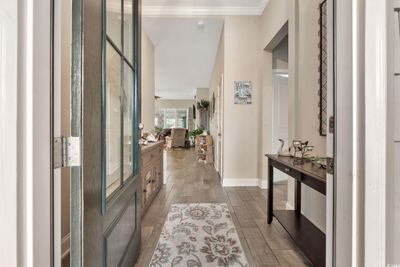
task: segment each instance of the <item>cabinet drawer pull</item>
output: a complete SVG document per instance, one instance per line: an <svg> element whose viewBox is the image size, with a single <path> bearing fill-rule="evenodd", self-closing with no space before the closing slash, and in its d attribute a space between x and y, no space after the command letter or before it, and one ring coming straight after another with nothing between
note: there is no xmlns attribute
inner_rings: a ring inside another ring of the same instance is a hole
<svg viewBox="0 0 400 267"><path fill-rule="evenodd" d="M285 168L285 172L289 172L291 170L289 168Z"/></svg>

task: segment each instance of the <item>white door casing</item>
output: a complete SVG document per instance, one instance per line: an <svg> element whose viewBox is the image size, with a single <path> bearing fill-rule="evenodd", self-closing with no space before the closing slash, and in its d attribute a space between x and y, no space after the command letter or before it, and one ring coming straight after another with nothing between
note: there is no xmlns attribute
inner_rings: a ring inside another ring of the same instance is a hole
<svg viewBox="0 0 400 267"><path fill-rule="evenodd" d="M285 148L290 147L289 140L289 108L288 104L289 100L288 81L289 81L288 70L279 70L275 69L273 72L273 81L274 91L273 95L274 99L273 104L273 141L272 139L273 147L273 153L277 153L278 150L281 145L280 139L284 140L285 144ZM274 168L274 181L278 182L287 180L287 175L280 171Z"/></svg>
<svg viewBox="0 0 400 267"><path fill-rule="evenodd" d="M1 172L0 179L0 212L1 216L0 223L0 266L17 266L18 261L17 242L17 173L17 96L17 86L18 76L17 63L16 59L18 54L18 6L17 1L1 1L0 4L0 149L0 168Z"/></svg>
<svg viewBox="0 0 400 267"><path fill-rule="evenodd" d="M218 86L217 99L217 152L217 169L220 175L222 181L223 179L223 99L224 89L223 76L222 74L220 82Z"/></svg>

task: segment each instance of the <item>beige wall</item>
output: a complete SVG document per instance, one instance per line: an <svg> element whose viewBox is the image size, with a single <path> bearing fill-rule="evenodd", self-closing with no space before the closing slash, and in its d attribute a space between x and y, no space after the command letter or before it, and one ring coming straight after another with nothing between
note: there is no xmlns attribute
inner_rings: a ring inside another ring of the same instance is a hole
<svg viewBox="0 0 400 267"><path fill-rule="evenodd" d="M209 88L197 88L196 93L196 100L197 102L203 99L205 100L209 100Z"/></svg>
<svg viewBox="0 0 400 267"><path fill-rule="evenodd" d="M194 103L194 101L192 100L166 100L160 99L155 102L155 107L158 108L179 108L177 109L184 108L192 108Z"/></svg>
<svg viewBox="0 0 400 267"><path fill-rule="evenodd" d="M141 89L142 97L142 106L141 110L142 114L142 122L144 125L144 131L147 132L154 130L155 114L155 51L154 46L144 30L142 32L142 91Z"/></svg>
<svg viewBox="0 0 400 267"><path fill-rule="evenodd" d="M223 37L223 49L219 48L210 86L210 94L215 93L219 81L215 78L224 73L224 121L223 178L224 184L229 185L241 184L252 185L258 182L265 187L267 183L267 160L264 154L277 152L272 150L272 101L273 97L272 68L281 64L274 64L272 50L265 50L275 36L287 22L288 24L289 76L289 139L309 140L315 147L315 154L325 157L325 138L319 136L318 125L318 0L271 0L262 16L229 16L225 17ZM302 212L321 229L325 231L325 197L304 186ZM234 105L233 87L234 81L249 80L253 82L253 105ZM293 205L293 182L289 179L288 199L289 205ZM215 135L216 119L211 121L211 133ZM223 57L223 64L218 63Z"/></svg>
<svg viewBox="0 0 400 267"><path fill-rule="evenodd" d="M224 139L223 164L224 184L234 184L245 179L249 181L257 181L260 177L258 169L261 152L259 144L259 139L261 134L260 121L261 93L261 84L260 59L262 52L259 45L260 41L260 16L229 16L225 18L224 33L225 52L224 59ZM252 81L253 88L251 105L234 105L234 81Z"/></svg>
<svg viewBox="0 0 400 267"><path fill-rule="evenodd" d="M262 16L261 49L265 48L287 21L289 28L289 106L289 139L309 140L311 144L315 146L315 155L325 156L326 150L325 137L319 136L318 127L318 25L318 0L303 0L298 2L290 0L271 0ZM271 51L264 50L262 57L263 89L262 146L265 153L275 153L272 149L272 102L273 96L272 73L273 59ZM302 212L322 230L325 230L325 197L304 186L302 198ZM293 205L293 181L289 178L288 199L289 205ZM267 160L263 157L261 167L264 185L267 178Z"/></svg>

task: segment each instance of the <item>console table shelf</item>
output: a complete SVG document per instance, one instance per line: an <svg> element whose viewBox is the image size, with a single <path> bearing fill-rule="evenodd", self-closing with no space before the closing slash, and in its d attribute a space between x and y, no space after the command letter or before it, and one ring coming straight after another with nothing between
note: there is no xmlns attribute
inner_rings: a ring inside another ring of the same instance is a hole
<svg viewBox="0 0 400 267"><path fill-rule="evenodd" d="M268 158L268 171L269 175L268 182L268 223L271 224L274 216L279 221L295 242L310 260L315 267L325 266L326 256L326 239L325 234L303 215L301 213L301 185L304 184L324 195L326 194L326 171L318 166L311 163L305 163L300 165L294 164L294 159L290 157L283 157L276 155L266 155ZM295 179L295 210L273 210L273 194L274 186L273 167L285 173L290 177Z"/></svg>

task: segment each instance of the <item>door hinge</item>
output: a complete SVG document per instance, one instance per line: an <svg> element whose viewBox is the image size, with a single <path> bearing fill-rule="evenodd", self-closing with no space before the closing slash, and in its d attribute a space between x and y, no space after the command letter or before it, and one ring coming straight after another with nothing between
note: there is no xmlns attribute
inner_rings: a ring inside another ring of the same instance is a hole
<svg viewBox="0 0 400 267"><path fill-rule="evenodd" d="M63 167L70 167L81 166L80 149L80 137L55 137L53 145L53 168L55 169Z"/></svg>
<svg viewBox="0 0 400 267"><path fill-rule="evenodd" d="M333 116L332 115L329 119L329 132L330 134L334 134L335 128L335 120Z"/></svg>
<svg viewBox="0 0 400 267"><path fill-rule="evenodd" d="M334 167L335 169L334 163L334 159L329 157L327 157L327 161L326 172L331 175L334 175Z"/></svg>

